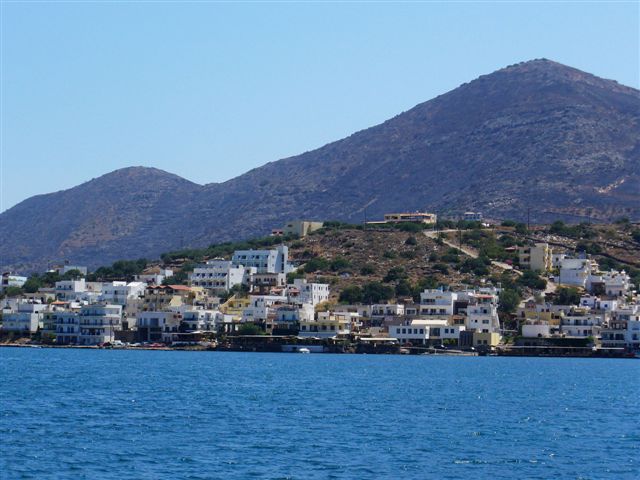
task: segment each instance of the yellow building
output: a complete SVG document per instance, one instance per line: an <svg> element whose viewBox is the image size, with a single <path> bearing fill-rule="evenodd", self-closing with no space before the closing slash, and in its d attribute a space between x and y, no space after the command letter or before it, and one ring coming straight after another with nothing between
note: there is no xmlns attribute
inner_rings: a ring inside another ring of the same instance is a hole
<svg viewBox="0 0 640 480"><path fill-rule="evenodd" d="M481 332L475 331L473 334L473 346L477 348L480 347L484 347L493 348L499 345L502 339L502 337L499 333L495 332Z"/></svg>
<svg viewBox="0 0 640 480"><path fill-rule="evenodd" d="M523 311L525 320L531 322L540 321L547 322L549 325L558 326L562 317L562 312L559 311L553 312L550 304L547 303L543 304L537 304L532 301L526 303Z"/></svg>
<svg viewBox="0 0 640 480"><path fill-rule="evenodd" d="M239 322L242 318L244 310L250 306L250 299L247 297L238 297L234 296L230 297L226 302L220 305L220 310L223 314L232 316L234 322Z"/></svg>
<svg viewBox="0 0 640 480"><path fill-rule="evenodd" d="M437 219L437 215L433 213L419 212L412 212L408 213L390 213L384 215L384 223L395 223L406 222L417 223L432 224L436 223Z"/></svg>
<svg viewBox="0 0 640 480"><path fill-rule="evenodd" d="M305 237L310 233L319 229L323 227L323 222L303 221L290 221L283 227L282 231L284 235L291 234L297 235L301 238Z"/></svg>
<svg viewBox="0 0 640 480"><path fill-rule="evenodd" d="M522 268L543 272L550 271L552 268L552 250L547 243L537 243L532 246L518 247L517 251L519 258L519 263Z"/></svg>
<svg viewBox="0 0 640 480"><path fill-rule="evenodd" d="M359 321L360 317L357 313L349 312L319 312L317 315L317 320L304 320L300 322L300 329L299 336L305 337L332 338L338 336L347 336L353 331L359 327Z"/></svg>

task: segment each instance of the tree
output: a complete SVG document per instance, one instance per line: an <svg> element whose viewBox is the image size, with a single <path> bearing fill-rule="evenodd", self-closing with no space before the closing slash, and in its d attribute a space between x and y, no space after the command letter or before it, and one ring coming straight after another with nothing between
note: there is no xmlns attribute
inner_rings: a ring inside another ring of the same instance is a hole
<svg viewBox="0 0 640 480"><path fill-rule="evenodd" d="M310 260L305 264L304 271L307 273L311 273L315 272L319 270L326 270L329 266L329 262L325 259L321 257L315 257Z"/></svg>
<svg viewBox="0 0 640 480"><path fill-rule="evenodd" d="M547 284L546 280L542 278L535 272L531 270L525 270L522 275L518 278L517 283L522 286L534 289L541 290L545 289Z"/></svg>
<svg viewBox="0 0 640 480"><path fill-rule="evenodd" d="M340 302L348 304L354 304L362 302L363 294L362 289L358 286L349 286L344 289L340 294L339 299Z"/></svg>
<svg viewBox="0 0 640 480"><path fill-rule="evenodd" d="M9 297L13 297L18 296L23 294L23 292L22 288L15 286L8 286L4 291L5 296Z"/></svg>
<svg viewBox="0 0 640 480"><path fill-rule="evenodd" d="M40 287L41 289L43 285L42 281L38 275L34 275L29 278L22 287L25 292L29 293L33 293L37 292Z"/></svg>
<svg viewBox="0 0 640 480"><path fill-rule="evenodd" d="M170 277L164 278L161 285L187 285L189 278L188 272L182 269Z"/></svg>
<svg viewBox="0 0 640 480"><path fill-rule="evenodd" d="M510 314L515 312L521 301L521 297L516 290L508 289L503 289L499 296L499 311Z"/></svg>
<svg viewBox="0 0 640 480"><path fill-rule="evenodd" d="M417 245L417 240L415 236L409 236L405 242L405 245L409 245L413 246Z"/></svg>
<svg viewBox="0 0 640 480"><path fill-rule="evenodd" d="M386 283L394 281L399 280L406 277L406 276L404 268L400 267L392 267L387 273L383 280Z"/></svg>
<svg viewBox="0 0 640 480"><path fill-rule="evenodd" d="M396 229L406 232L415 233L419 232L423 230L423 228L420 224L414 223L404 222L402 222L395 225Z"/></svg>
<svg viewBox="0 0 640 480"><path fill-rule="evenodd" d="M552 223L549 229L550 234L564 235L566 230L566 226L564 222L559 220L557 220Z"/></svg>
<svg viewBox="0 0 640 480"><path fill-rule="evenodd" d="M553 303L557 305L578 305L581 297L580 292L577 288L573 287L559 287L556 291L556 295Z"/></svg>
<svg viewBox="0 0 640 480"><path fill-rule="evenodd" d="M448 268L445 264L439 263L438 263L433 266L434 271L435 270L438 271L443 274L448 274L449 272Z"/></svg>
<svg viewBox="0 0 640 480"><path fill-rule="evenodd" d="M375 268L373 265L367 264L361 267L360 273L361 275L366 276L371 275L375 273Z"/></svg>
<svg viewBox="0 0 640 480"><path fill-rule="evenodd" d="M349 261L341 257L337 257L331 261L329 265L331 270L334 271L341 271L349 268L351 266L350 265Z"/></svg>
<svg viewBox="0 0 640 480"><path fill-rule="evenodd" d="M264 335L265 333L259 326L252 323L244 323L239 327L238 334L241 335Z"/></svg>
<svg viewBox="0 0 640 480"><path fill-rule="evenodd" d="M371 282L366 284L363 288L362 297L363 302L369 304L374 303L378 303L384 301L391 300L394 296L394 290L391 286L386 286L378 282Z"/></svg>
<svg viewBox="0 0 640 480"><path fill-rule="evenodd" d="M305 277L304 272L295 271L294 272L290 272L286 274L287 283L289 284L293 284L294 280L297 279L304 279Z"/></svg>
<svg viewBox="0 0 640 480"><path fill-rule="evenodd" d="M472 272L476 275L480 276L484 276L489 274L489 270L487 264L490 264L490 260L485 257L480 257L475 259L469 258L464 261L461 266L460 271L464 273L470 273Z"/></svg>
<svg viewBox="0 0 640 480"><path fill-rule="evenodd" d="M395 293L396 297L412 296L413 292L413 288L411 284L405 279L401 279L398 283L395 288Z"/></svg>
<svg viewBox="0 0 640 480"><path fill-rule="evenodd" d="M515 232L523 235L528 233L528 231L527 226L523 223L517 223L515 226Z"/></svg>
<svg viewBox="0 0 640 480"><path fill-rule="evenodd" d="M72 269L68 271L61 277L61 280L76 280L84 277L84 275L80 270L76 269Z"/></svg>

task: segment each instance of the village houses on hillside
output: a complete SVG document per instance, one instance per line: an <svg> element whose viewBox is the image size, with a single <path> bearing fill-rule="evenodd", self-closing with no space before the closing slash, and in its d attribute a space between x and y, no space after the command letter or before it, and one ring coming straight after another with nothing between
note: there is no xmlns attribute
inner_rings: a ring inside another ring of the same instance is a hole
<svg viewBox="0 0 640 480"><path fill-rule="evenodd" d="M80 266L64 266L63 274L73 270L75 277L56 282L53 289L42 288L36 293L2 300L2 333L38 335L41 340L60 345L88 345L151 343L170 345L186 345L212 341L221 336L255 334L296 337L301 341L342 341L389 344L404 346L491 350L500 345L505 331L498 312L500 288L426 289L420 293L419 303L409 299L383 304L330 305L330 284L307 281L299 275L287 276L299 269L290 260L287 245L272 248L236 250L230 260L215 258L194 266L187 285L171 284L172 270L155 267L138 275L134 281L90 282L86 280L87 268ZM579 287L584 293L576 305L560 305L544 300L527 300L517 313L521 346L536 345L553 338L591 339L593 344L611 348L640 349L640 302L625 271L601 271L595 261L585 255L574 257L554 252L545 242L517 248L520 266L540 272L557 271L556 285ZM304 234L322 225L314 222L292 222L285 228ZM3 286L18 285L27 279L3 274ZM436 217L414 215L414 222L430 222ZM399 215L388 215L385 222L398 221Z"/></svg>

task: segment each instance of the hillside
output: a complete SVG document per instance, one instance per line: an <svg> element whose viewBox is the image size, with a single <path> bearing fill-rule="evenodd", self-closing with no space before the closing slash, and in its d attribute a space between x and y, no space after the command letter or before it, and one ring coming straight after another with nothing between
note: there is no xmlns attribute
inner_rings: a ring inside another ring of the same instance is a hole
<svg viewBox="0 0 640 480"><path fill-rule="evenodd" d="M29 198L0 216L0 236L4 239L0 246L0 257L3 267L14 265L30 268L45 268L51 263L68 258L80 263L95 266L116 258L131 258L154 252L158 252L179 246L180 239L179 232L173 233L177 208L188 201L187 197L200 187L177 176L157 169L143 168L129 168L116 171L68 190Z"/></svg>
<svg viewBox="0 0 640 480"><path fill-rule="evenodd" d="M118 171L66 191L33 197L0 215L0 266L26 270L64 259L95 266L121 258L158 255L163 251L184 246L203 246L223 240L246 238L264 234L293 218L322 219L331 218L360 223L366 207L369 219L393 210L425 209L452 215L472 208L490 217L524 219L528 210L532 221L575 220L588 219L607 221L623 216L640 219L640 91L546 60L536 60L514 65L475 80L375 126L311 152L270 163L224 183L200 186L158 170L137 168Z"/></svg>

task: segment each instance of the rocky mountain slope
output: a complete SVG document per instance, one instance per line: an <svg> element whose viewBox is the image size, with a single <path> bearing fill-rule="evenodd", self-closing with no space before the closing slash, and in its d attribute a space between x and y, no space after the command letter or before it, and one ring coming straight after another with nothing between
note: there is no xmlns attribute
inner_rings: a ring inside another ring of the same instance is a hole
<svg viewBox="0 0 640 480"><path fill-rule="evenodd" d="M66 191L33 197L0 215L0 265L22 268L41 267L48 262L66 258L91 265L103 264L118 258L153 256L168 249L260 235L292 218L362 220L365 212L370 219L389 211L424 209L447 215L475 209L494 217L525 219L528 210L532 221L597 219L606 221L622 216L640 219L640 91L548 60L536 60L514 65L475 80L382 123L311 152L270 163L224 183L199 186L158 170L137 168L121 170Z"/></svg>

